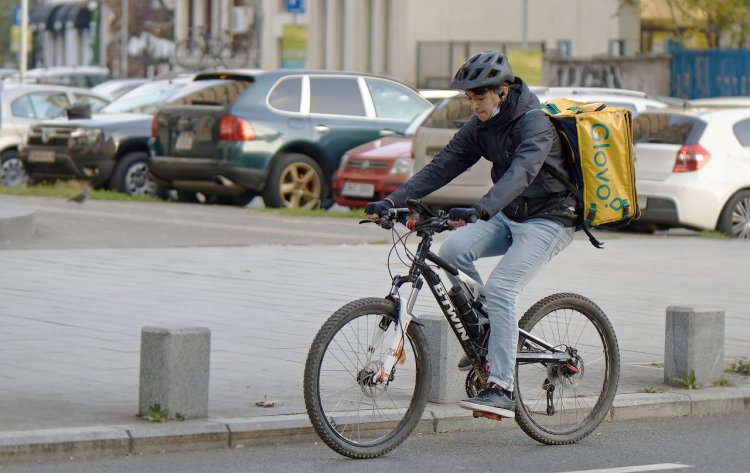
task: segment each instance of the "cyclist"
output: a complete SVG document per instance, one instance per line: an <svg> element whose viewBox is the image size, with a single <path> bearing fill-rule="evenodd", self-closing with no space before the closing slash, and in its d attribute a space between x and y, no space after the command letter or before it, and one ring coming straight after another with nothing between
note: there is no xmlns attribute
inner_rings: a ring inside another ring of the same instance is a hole
<svg viewBox="0 0 750 473"><path fill-rule="evenodd" d="M479 258L503 255L488 277L485 287L486 304L489 312L490 336L487 359L490 370L488 386L475 397L459 402L462 408L510 417L515 416L515 401L513 396L516 347L518 338L516 304L519 294L548 261L572 241L575 228L575 197L552 175L542 169L543 164L553 167L564 176L568 176L558 135L548 118L540 109L540 102L523 81L514 75L506 57L500 52L486 51L474 55L463 64L454 77L450 88L463 90L470 102L474 116L461 127L447 145L431 162L383 200L369 203L364 212L373 221L390 208L403 205L408 197L420 198L445 185L471 167L482 157L493 162L491 176L494 186L471 208L450 208L447 222L454 227L464 227L449 236L441 246L439 254L468 276L482 284L482 279L473 263ZM459 362L459 368L469 369L468 357ZM455 277L448 275L454 285L459 283Z"/></svg>

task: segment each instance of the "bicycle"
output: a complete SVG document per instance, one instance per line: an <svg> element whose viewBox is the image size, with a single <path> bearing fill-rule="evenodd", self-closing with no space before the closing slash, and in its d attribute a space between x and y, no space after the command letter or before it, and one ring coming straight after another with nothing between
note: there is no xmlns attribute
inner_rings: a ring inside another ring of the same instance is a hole
<svg viewBox="0 0 750 473"><path fill-rule="evenodd" d="M486 361L489 326L481 285L467 278L448 292L433 265L459 278L460 271L431 250L434 235L453 228L447 224L447 213L438 210L434 213L418 200L409 199L407 208L391 209L376 223L393 232L393 245L388 260L393 284L386 298L363 298L346 304L329 317L314 338L305 363L303 386L306 410L313 427L324 443L341 455L361 459L381 456L398 447L417 425L426 406L431 378L430 352L419 318L412 311L425 281L472 365L465 382L466 395L473 397L487 385L488 369ZM516 411L515 420L526 434L543 444L568 444L578 442L592 432L601 422L612 404L619 379L619 348L613 327L603 311L592 300L573 293L558 293L543 298L526 311L519 321L515 387ZM394 252L409 268L407 276L393 275L390 266L390 255ZM415 232L420 239L415 253L408 250L405 240ZM408 283L412 290L405 301L400 295L401 288ZM396 229L395 223L405 224L409 231L401 236ZM492 414L474 412L474 416L501 419ZM406 263L399 252L401 245L405 251ZM417 217L407 221L407 216L413 213Z"/></svg>
<svg viewBox="0 0 750 473"><path fill-rule="evenodd" d="M233 39L231 32L225 30L222 36L216 36L201 27L192 27L188 38L180 41L175 46L175 61L183 67L204 69L208 68L236 66L241 67L247 65L249 58L249 46L244 39Z"/></svg>

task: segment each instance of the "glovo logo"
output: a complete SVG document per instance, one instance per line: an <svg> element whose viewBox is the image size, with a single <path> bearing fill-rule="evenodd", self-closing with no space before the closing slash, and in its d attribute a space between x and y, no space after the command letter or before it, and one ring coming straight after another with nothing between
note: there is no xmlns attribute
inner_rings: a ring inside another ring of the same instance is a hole
<svg viewBox="0 0 750 473"><path fill-rule="evenodd" d="M597 199L605 204L603 205L619 212L626 205L626 201L617 196L612 196L613 192L609 175L608 158L608 154L611 150L610 133L608 126L602 123L595 123L590 126L589 133L593 142L593 151L592 160L597 170L595 174L596 184L595 194Z"/></svg>

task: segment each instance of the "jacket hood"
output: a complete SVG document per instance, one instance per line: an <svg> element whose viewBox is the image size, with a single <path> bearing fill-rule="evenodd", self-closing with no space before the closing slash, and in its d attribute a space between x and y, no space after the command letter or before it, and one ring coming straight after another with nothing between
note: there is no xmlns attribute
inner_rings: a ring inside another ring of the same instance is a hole
<svg viewBox="0 0 750 473"><path fill-rule="evenodd" d="M486 126L497 127L503 127L519 118L529 110L536 108L540 108L540 102L537 97L520 78L516 78L514 82L510 86L510 93L508 98L505 103L501 106L500 112L485 123Z"/></svg>

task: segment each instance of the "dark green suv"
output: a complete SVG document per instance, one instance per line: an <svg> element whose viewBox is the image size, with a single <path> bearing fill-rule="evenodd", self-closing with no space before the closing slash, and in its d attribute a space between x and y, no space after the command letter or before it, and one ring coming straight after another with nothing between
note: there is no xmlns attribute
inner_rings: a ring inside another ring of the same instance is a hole
<svg viewBox="0 0 750 473"><path fill-rule="evenodd" d="M176 190L180 201L197 201L198 193L214 202L243 205L261 193L266 206L312 208L330 205L331 177L346 150L379 137L400 133L406 129L414 117L432 106L416 90L386 77L342 72L293 70L267 71L239 71L200 72L194 81L212 81L212 86L184 98L180 103L163 107L153 119L149 169L156 182Z"/></svg>

